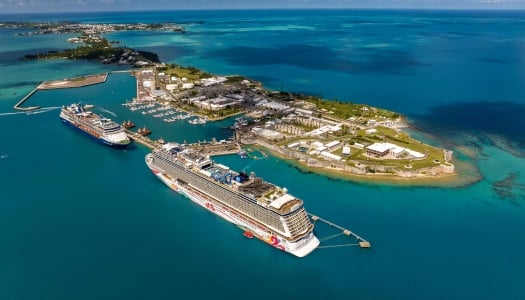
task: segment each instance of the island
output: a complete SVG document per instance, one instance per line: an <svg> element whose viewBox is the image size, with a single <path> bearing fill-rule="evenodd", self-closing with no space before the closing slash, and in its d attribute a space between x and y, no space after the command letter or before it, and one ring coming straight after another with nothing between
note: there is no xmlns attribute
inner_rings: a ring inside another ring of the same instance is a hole
<svg viewBox="0 0 525 300"><path fill-rule="evenodd" d="M89 35L78 37L85 45L80 46L73 49L67 49L60 51L49 51L44 53L30 54L25 55L23 59L33 60L44 59L80 59L97 60L104 64L118 63L122 65L129 64L136 66L145 66L160 62L157 54L151 52L138 50L124 46L114 47L113 43L102 37Z"/></svg>
<svg viewBox="0 0 525 300"><path fill-rule="evenodd" d="M300 168L344 178L358 179L369 178L373 181L388 181L401 179L410 184L436 185L436 177L450 181L457 177L452 151L435 147L414 139L402 129L408 126L405 117L395 112L367 105L341 101L332 101L313 96L284 91L272 91L264 88L261 83L239 75L219 76L205 72L195 67L161 63L155 53L145 53L124 46L114 47L119 42L111 42L95 34L119 28L138 30L134 25L122 25L123 27L102 26L95 32L89 32L78 24L62 24L38 30L36 35L53 29L60 33L82 27L82 36L70 42L80 42L86 45L77 48L26 56L26 59L66 58L71 59L98 59L104 63L130 63L138 69L131 71L137 82L137 94L133 101L125 104L131 109L158 104L181 111L198 118L187 122L197 125L238 116L231 128L234 132L234 142L238 147L218 146L221 151L238 150L244 158L257 148L263 153L267 151L293 163ZM150 147L158 147L160 143L133 134L135 139ZM64 87L60 82L41 86L52 88ZM165 27L144 25L143 30L152 30ZM178 119L171 117L162 119L168 123ZM223 142L214 140L208 148ZM27 100L27 95L17 106ZM165 115L159 112L156 117Z"/></svg>
<svg viewBox="0 0 525 300"><path fill-rule="evenodd" d="M42 59L54 59L58 58L98 60L102 63L107 64L113 63L124 64L130 64L136 66L144 66L153 63L159 63L160 61L156 53L138 50L125 46L120 45L119 41L111 41L101 36L104 34L121 31L165 31L177 33L185 33L185 29L182 25L175 23L126 23L118 24L96 23L78 23L67 21L59 22L6 22L0 23L0 29L5 28L26 29L27 31L18 32L16 35L35 35L58 34L78 34L78 36L66 39L68 42L81 45L73 49L67 49L59 51L53 50L42 53L27 54L22 58L31 60Z"/></svg>
<svg viewBox="0 0 525 300"><path fill-rule="evenodd" d="M452 151L435 147L412 138L402 129L408 126L405 117L395 112L362 104L322 99L318 97L282 91L273 91L265 89L260 83L241 76L218 76L207 73L193 67L186 67L174 64L158 64L153 67L136 70L132 73L137 79L137 96L129 106L157 103L182 110L195 115L204 120L213 121L240 115L231 128L234 130L234 140L244 148L243 152L252 151L252 147L259 147L287 160L296 162L297 166L345 177L372 177L377 179L394 178L414 179L444 177L450 178L456 176Z"/></svg>

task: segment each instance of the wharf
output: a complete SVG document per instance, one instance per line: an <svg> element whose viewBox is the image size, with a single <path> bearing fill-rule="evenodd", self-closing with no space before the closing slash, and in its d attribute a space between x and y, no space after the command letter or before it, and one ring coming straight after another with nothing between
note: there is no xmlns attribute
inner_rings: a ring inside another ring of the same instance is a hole
<svg viewBox="0 0 525 300"><path fill-rule="evenodd" d="M237 143L233 142L227 142L225 143L209 144L199 143L191 144L187 145L187 148L193 149L202 153L212 156L232 154L238 153L240 151L240 147ZM154 141L148 137L140 135L139 133L132 131L128 129L124 129L130 139L150 149L155 149L163 146L163 144L158 141Z"/></svg>
<svg viewBox="0 0 525 300"><path fill-rule="evenodd" d="M39 90L51 90L56 89L75 88L87 86L105 82L109 73L104 73L100 74L84 76L61 80L45 81L39 85L14 105L14 109L19 110L28 111L38 109L41 107L39 106L23 107L20 106L26 101L35 93Z"/></svg>
<svg viewBox="0 0 525 300"><path fill-rule="evenodd" d="M83 87L96 84L103 83L107 80L108 73L101 73L103 74L98 74L78 77L61 80L45 81L38 86L37 89L46 90L54 89L75 88Z"/></svg>
<svg viewBox="0 0 525 300"><path fill-rule="evenodd" d="M151 149L154 149L162 146L161 142L151 140L151 139L136 132L134 132L128 129L124 129L129 138L138 143Z"/></svg>
<svg viewBox="0 0 525 300"><path fill-rule="evenodd" d="M26 111L35 110L40 108L40 106L22 107L19 106L21 105L35 93L39 90L39 87L37 87L30 92L27 95L14 105L14 109Z"/></svg>
<svg viewBox="0 0 525 300"><path fill-rule="evenodd" d="M358 242L357 244L349 244L331 245L321 246L318 248L331 248L347 246L358 246L362 248L370 248L371 246L370 242L361 237L353 232L336 224L331 222L312 214L308 213L308 214L312 219L315 222L319 221L323 222L327 224L331 227L341 230L341 233L333 235L320 239L321 242L334 238L341 235L351 236L355 237Z"/></svg>
<svg viewBox="0 0 525 300"><path fill-rule="evenodd" d="M241 149L240 145L238 143L231 141L233 142L228 142L212 144L206 143L201 144L197 143L197 144L188 145L187 147L198 151L206 155L206 154L212 156L225 155L239 153Z"/></svg>

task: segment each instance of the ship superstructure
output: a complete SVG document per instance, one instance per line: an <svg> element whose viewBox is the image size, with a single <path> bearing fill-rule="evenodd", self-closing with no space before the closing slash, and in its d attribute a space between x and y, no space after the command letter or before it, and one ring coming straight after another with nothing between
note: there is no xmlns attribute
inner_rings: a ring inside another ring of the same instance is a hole
<svg viewBox="0 0 525 300"><path fill-rule="evenodd" d="M146 155L146 162L148 166L157 177L171 188L212 212L237 225L262 240L275 247L299 257L305 256L311 252L319 245L319 241L313 232L314 226L303 206L303 201L289 194L286 188L281 188L271 183L264 181L253 173L235 172L228 167L214 162L208 157L175 143L168 143Z"/></svg>
<svg viewBox="0 0 525 300"><path fill-rule="evenodd" d="M130 140L126 133L120 124L116 123L109 119L96 114L90 111L85 110L82 105L75 103L67 106L63 106L60 113L60 117L63 123L68 126L76 129L103 144L114 148L123 149L130 143Z"/></svg>

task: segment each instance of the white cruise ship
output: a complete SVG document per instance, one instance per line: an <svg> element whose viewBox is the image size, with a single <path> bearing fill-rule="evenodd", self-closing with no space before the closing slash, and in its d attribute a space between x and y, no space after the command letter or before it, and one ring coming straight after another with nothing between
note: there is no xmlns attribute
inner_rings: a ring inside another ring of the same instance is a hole
<svg viewBox="0 0 525 300"><path fill-rule="evenodd" d="M94 139L100 143L118 149L125 149L131 141L121 125L101 116L85 110L84 107L75 103L67 106L63 106L60 113L60 117L63 124L78 130L84 134Z"/></svg>
<svg viewBox="0 0 525 300"><path fill-rule="evenodd" d="M207 157L174 143L168 143L146 155L146 164L159 179L175 191L185 196L208 210L241 227L246 237L256 237L274 247L300 257L304 257L317 248L319 241L313 232L314 226L303 206L303 201L293 196L285 189L264 181L253 174L237 173L225 166L214 162Z"/></svg>

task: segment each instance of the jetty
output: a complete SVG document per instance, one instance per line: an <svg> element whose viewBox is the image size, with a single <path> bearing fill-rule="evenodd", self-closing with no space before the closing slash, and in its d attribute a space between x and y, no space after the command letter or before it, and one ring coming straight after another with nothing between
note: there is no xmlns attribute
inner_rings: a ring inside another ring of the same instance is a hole
<svg viewBox="0 0 525 300"><path fill-rule="evenodd" d="M147 148L154 149L162 146L161 142L151 140L151 139L138 133L125 128L126 129L124 129L129 138L137 143L147 147Z"/></svg>
<svg viewBox="0 0 525 300"><path fill-rule="evenodd" d="M328 225L333 228L335 228L341 231L340 233L332 235L319 239L321 243L325 241L329 240L342 235L355 237L358 243L357 244L353 243L346 244L328 245L323 245L318 248L332 248L350 246L358 246L362 248L370 248L371 246L370 242L353 232L345 228L327 220L315 215L308 213L312 220L313 220L314 224L319 221L324 223Z"/></svg>
<svg viewBox="0 0 525 300"><path fill-rule="evenodd" d="M20 106L24 103L35 93L39 90L51 90L56 89L75 88L87 86L96 84L103 83L107 80L108 73L102 73L104 74L99 74L84 76L61 80L45 81L40 84L34 89L30 92L14 105L14 109L19 110L28 111L38 109L41 107L39 106L23 107Z"/></svg>
<svg viewBox="0 0 525 300"><path fill-rule="evenodd" d="M14 105L14 109L25 111L29 111L39 109L40 107L41 106L22 107L20 107L21 105L35 93L40 89L39 86L38 86L30 92L24 97Z"/></svg>
<svg viewBox="0 0 525 300"><path fill-rule="evenodd" d="M198 143L186 145L187 148L193 149L202 153L212 156L225 155L238 153L241 149L237 142L230 141L232 142L214 143ZM146 136L144 136L138 133L125 128L124 129L130 139L150 149L154 149L162 147L163 143L159 141L155 141Z"/></svg>

